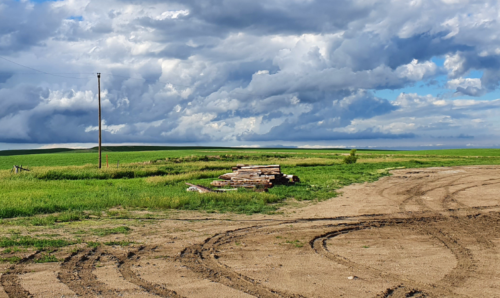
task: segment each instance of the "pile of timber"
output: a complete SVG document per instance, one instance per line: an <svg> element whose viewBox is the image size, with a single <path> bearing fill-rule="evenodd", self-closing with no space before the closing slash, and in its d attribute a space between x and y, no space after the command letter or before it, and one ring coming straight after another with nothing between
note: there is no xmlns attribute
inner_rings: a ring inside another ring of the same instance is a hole
<svg viewBox="0 0 500 298"><path fill-rule="evenodd" d="M249 188L270 188L276 185L286 185L293 184L300 181L298 177L293 175L288 175L281 173L280 165L248 165L240 164L232 168L233 172L219 176L219 179L223 179L225 181L213 181L210 185L217 187L223 187L227 186Z"/></svg>

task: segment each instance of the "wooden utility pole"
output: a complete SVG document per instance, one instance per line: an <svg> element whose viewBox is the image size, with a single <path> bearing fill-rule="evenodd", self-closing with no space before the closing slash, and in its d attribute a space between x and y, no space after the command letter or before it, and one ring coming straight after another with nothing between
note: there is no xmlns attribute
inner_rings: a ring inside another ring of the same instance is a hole
<svg viewBox="0 0 500 298"><path fill-rule="evenodd" d="M98 161L98 167L100 170L101 166L101 103L100 84L100 78L101 74L99 73L97 73L98 83L98 116L99 124L98 128L99 132L98 149L98 156L99 154Z"/></svg>

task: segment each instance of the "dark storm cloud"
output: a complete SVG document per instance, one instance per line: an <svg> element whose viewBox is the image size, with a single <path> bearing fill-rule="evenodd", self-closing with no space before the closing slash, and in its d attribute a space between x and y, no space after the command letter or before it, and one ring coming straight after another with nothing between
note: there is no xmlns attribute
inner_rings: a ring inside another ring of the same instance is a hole
<svg viewBox="0 0 500 298"><path fill-rule="evenodd" d="M186 6L190 11L191 18L195 18L220 28L226 28L230 30L246 31L255 34L293 34L297 35L308 33L334 32L347 27L349 23L368 15L374 6L365 6L355 1L346 0L334 1L268 1L264 0L250 1L229 1L219 0L199 1L192 0L177 2Z"/></svg>
<svg viewBox="0 0 500 298"><path fill-rule="evenodd" d="M35 4L33 8L29 2L13 1L5 1L0 4L0 34L1 38L0 47L0 54L5 55L12 54L18 51L28 50L32 47L38 45L43 45L47 38L51 37L61 24L67 13L64 8L54 8L48 3Z"/></svg>
<svg viewBox="0 0 500 298"><path fill-rule="evenodd" d="M256 142L261 141L289 141L293 142L310 141L328 141L351 140L362 139L366 140L381 139L403 139L414 138L415 134L411 133L399 134L384 133L378 132L368 129L363 131L352 133L332 132L321 130L294 130L290 129L290 125L286 123L272 128L269 134L261 135L254 134L242 136L241 141L252 141Z"/></svg>
<svg viewBox="0 0 500 298"><path fill-rule="evenodd" d="M42 88L31 86L22 86L17 86L12 89L0 89L0 98L3 99L0 103L0 118L10 114L14 114L21 111L30 110L36 107L40 102L40 98L47 97L48 93L48 90Z"/></svg>

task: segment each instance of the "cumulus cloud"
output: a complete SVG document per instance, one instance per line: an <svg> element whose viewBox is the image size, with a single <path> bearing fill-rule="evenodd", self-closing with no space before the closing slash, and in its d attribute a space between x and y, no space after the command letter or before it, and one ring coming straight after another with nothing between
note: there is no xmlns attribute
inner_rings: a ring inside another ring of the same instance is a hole
<svg viewBox="0 0 500 298"><path fill-rule="evenodd" d="M481 80L477 78L458 78L447 81L447 88L456 90L456 95L478 96L482 95L487 91L482 88Z"/></svg>
<svg viewBox="0 0 500 298"><path fill-rule="evenodd" d="M456 96L478 97L497 90L500 79L500 48L497 1L356 1L251 0L232 1L86 0L82 1L66 0L37 3L24 0L1 2L0 7L0 58L0 123L0 142L47 143L88 143L96 140L97 119L96 72L102 72L103 137L106 142L180 143L244 145L278 141L296 143L344 140L389 140L395 143L427 137L464 140L463 136L498 135L495 117L489 117L498 110L498 101L448 99L420 94L401 94L394 102L374 95L374 90L397 90L435 81L438 76L447 76L447 82L442 84ZM13 61L51 74L40 73L8 61ZM471 71L483 72L480 78L467 77ZM444 58L444 66L435 65L433 58Z"/></svg>

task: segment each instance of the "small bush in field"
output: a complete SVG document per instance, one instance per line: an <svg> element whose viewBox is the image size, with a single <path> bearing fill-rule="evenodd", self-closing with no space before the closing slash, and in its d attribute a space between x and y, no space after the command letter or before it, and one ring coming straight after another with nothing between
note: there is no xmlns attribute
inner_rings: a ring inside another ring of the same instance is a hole
<svg viewBox="0 0 500 298"><path fill-rule="evenodd" d="M352 164L356 163L356 162L358 158L356 155L356 149L352 149L350 152L350 155L345 157L343 161L346 164Z"/></svg>

